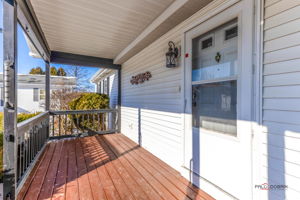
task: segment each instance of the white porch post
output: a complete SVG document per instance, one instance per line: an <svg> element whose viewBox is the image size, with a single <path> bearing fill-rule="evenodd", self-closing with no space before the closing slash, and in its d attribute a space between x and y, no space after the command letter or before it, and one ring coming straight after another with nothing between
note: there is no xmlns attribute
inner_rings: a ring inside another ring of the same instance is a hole
<svg viewBox="0 0 300 200"><path fill-rule="evenodd" d="M3 3L3 56L4 64L3 68L4 76L4 123L4 163L4 190L3 199L14 199L15 195L16 183L16 173L17 169L15 160L17 156L17 139L16 135L17 131L17 80L17 36L17 15L16 2L13 0L4 0Z"/></svg>
<svg viewBox="0 0 300 200"><path fill-rule="evenodd" d="M46 78L45 83L45 110L48 111L50 110L50 64L47 60L45 63L45 69L46 67L45 74L45 80Z"/></svg>
<svg viewBox="0 0 300 200"><path fill-rule="evenodd" d="M118 107L118 114L117 112L118 119L117 117L118 123L118 132L121 133L121 66L118 70L118 105L117 109Z"/></svg>

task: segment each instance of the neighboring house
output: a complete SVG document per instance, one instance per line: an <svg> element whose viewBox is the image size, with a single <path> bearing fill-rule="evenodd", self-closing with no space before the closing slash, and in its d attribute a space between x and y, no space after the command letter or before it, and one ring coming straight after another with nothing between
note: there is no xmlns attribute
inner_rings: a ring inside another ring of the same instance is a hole
<svg viewBox="0 0 300 200"><path fill-rule="evenodd" d="M45 75L20 74L18 74L18 94L17 92L18 100L18 112L32 113L33 112L40 112L45 110ZM76 78L74 77L55 76L51 76L50 83L50 87L51 91L60 89L65 88L72 89L76 87ZM3 109L3 75L1 72L0 77L0 92L1 96L0 100L1 102L0 106L1 112Z"/></svg>
<svg viewBox="0 0 300 200"><path fill-rule="evenodd" d="M116 108L118 99L118 74L116 70L105 69L101 69L97 71L90 80L91 82L95 84L95 92L102 94L106 94L108 95L110 100L109 103L110 108Z"/></svg>

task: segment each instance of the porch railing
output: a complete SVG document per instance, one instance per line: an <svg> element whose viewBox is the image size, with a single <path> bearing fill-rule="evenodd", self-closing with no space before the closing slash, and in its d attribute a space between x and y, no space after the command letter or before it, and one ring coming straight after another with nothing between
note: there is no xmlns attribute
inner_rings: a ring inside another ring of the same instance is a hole
<svg viewBox="0 0 300 200"><path fill-rule="evenodd" d="M16 178L17 186L22 181L27 174L26 172L32 167L34 161L37 156L41 151L47 141L49 137L49 112L45 112L38 115L27 120L17 124L17 131L16 152L17 156L16 167Z"/></svg>
<svg viewBox="0 0 300 200"><path fill-rule="evenodd" d="M17 153L16 171L17 192L23 184L29 174L42 150L49 139L59 139L64 137L77 136L88 134L96 134L117 132L118 128L118 109L103 109L99 110L87 110L65 111L53 111L45 112L27 120L17 124L17 143L15 152Z"/></svg>
<svg viewBox="0 0 300 200"><path fill-rule="evenodd" d="M65 137L75 136L87 134L96 134L116 132L118 129L118 109L102 109L98 110L93 110L57 111L50 111L50 138Z"/></svg>

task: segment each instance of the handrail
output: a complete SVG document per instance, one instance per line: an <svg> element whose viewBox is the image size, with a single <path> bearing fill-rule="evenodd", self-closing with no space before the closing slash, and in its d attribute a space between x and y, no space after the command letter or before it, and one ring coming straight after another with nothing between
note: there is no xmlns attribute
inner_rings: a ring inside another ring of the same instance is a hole
<svg viewBox="0 0 300 200"><path fill-rule="evenodd" d="M76 110L54 111L49 111L50 117L50 138L56 138L54 139L65 137L70 137L79 136L83 134L96 134L94 133L100 134L117 132L118 127L119 109L100 109L96 110Z"/></svg>
<svg viewBox="0 0 300 200"><path fill-rule="evenodd" d="M17 124L17 128L18 132L24 129L28 128L33 125L38 123L43 120L49 116L49 112L47 111L42 113L41 113L33 117L21 122Z"/></svg>
<svg viewBox="0 0 300 200"><path fill-rule="evenodd" d="M22 185L24 181L29 174L40 153L45 146L48 140L49 136L49 111L40 114L17 124L17 133L15 151L17 156L16 161L16 172L17 188Z"/></svg>
<svg viewBox="0 0 300 200"><path fill-rule="evenodd" d="M66 110L62 111L64 110L58 111L50 111L50 115L54 115L67 114L86 114L101 113L114 112L118 112L118 110L116 109L100 109L98 110Z"/></svg>

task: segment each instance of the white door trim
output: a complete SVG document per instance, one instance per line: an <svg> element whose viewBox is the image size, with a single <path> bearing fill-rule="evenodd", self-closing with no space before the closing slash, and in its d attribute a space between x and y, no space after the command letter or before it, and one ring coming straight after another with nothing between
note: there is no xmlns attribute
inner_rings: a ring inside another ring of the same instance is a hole
<svg viewBox="0 0 300 200"><path fill-rule="evenodd" d="M240 107L238 113L243 113L243 115L238 117L238 119L253 122L253 109L254 111L253 102L253 73L252 69L253 53L252 49L253 47L253 25L253 9L252 11L253 3L251 0L245 0L238 3L228 5L227 9L225 11L224 7L220 7L219 14L213 12L210 17L202 17L207 20L199 20L198 26L201 24L205 24L205 29L202 34L207 32L233 19L238 17L239 21L239 27L242 27L240 40L239 43L239 54L240 63L243 67L239 74L243 77L243 81L238 85L243 85L243 88L249 88L249 92L237 98L244 102L248 102L252 105L245 108L246 107ZM185 162L186 157L185 136L191 133L191 127L187 128L187 122L191 125L190 121L191 117L186 114L186 110L188 102L191 102L191 93L189 87L188 81L185 74L190 73L186 66L190 66L189 59L185 59L185 54L188 53L190 58L192 56L190 52L185 52L186 46L186 36L187 32L186 31L182 37L182 58L183 74L182 72L183 80L183 85L182 89L184 114L183 115L184 130L183 147L184 152L183 155L183 161L185 166L186 160ZM249 158L248 164L250 173L247 177L248 182L249 180L249 186L244 190L249 192L242 198L247 197L246 199L252 199L253 191L252 160L252 134L249 134L246 138L249 143L249 149L246 153ZM209 185L206 188L201 188L210 193L207 189L212 190L212 194L224 198L227 194L228 199L235 198L219 188L212 189ZM248 130L252 130L252 123L245 123L244 128ZM194 24L185 30L190 30L197 25ZM198 31L195 35L195 37L201 35ZM183 174L188 177L186 170ZM202 186L207 185L207 183L203 183ZM232 3L234 1L228 1Z"/></svg>

